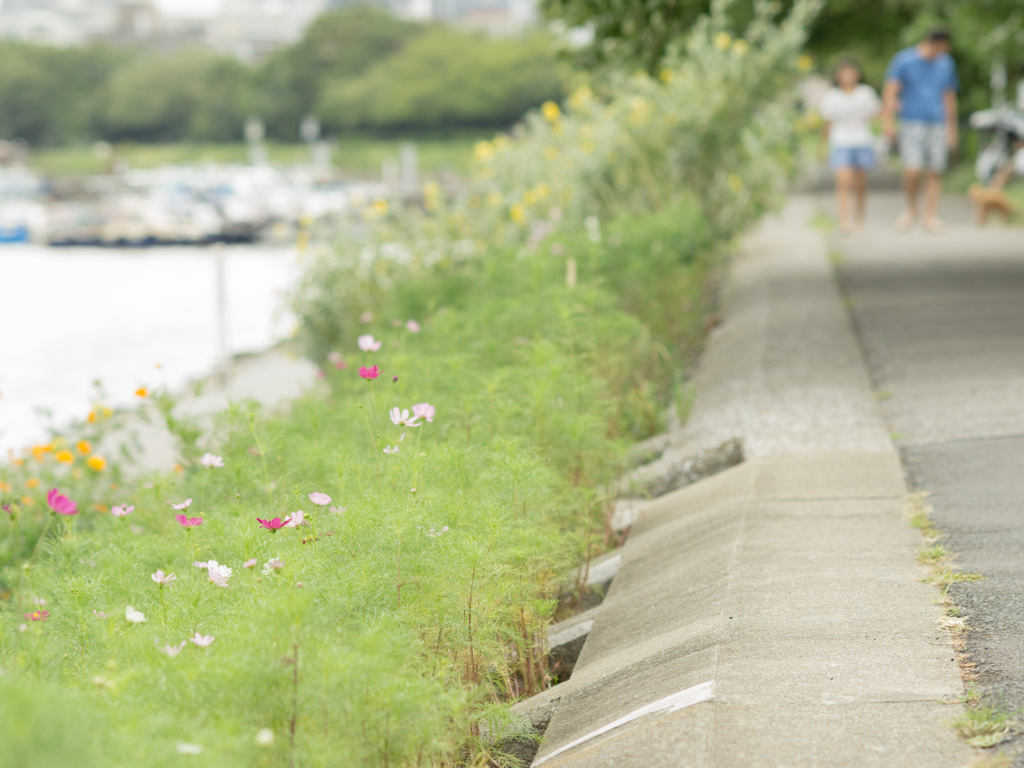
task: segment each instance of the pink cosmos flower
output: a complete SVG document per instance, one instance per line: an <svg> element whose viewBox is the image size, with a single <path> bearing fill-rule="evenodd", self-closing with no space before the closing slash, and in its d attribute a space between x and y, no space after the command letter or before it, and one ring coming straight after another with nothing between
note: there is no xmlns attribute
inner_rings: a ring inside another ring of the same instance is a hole
<svg viewBox="0 0 1024 768"><path fill-rule="evenodd" d="M33 621L44 621L48 619L50 614L47 610L38 610L30 613L23 614L23 616L26 620Z"/></svg>
<svg viewBox="0 0 1024 768"><path fill-rule="evenodd" d="M130 623L144 623L146 620L144 613L135 609L130 605L125 608L125 618Z"/></svg>
<svg viewBox="0 0 1024 768"><path fill-rule="evenodd" d="M377 340L370 334L359 336L357 343L360 349L364 352L375 352L380 350L382 346L382 341Z"/></svg>
<svg viewBox="0 0 1024 768"><path fill-rule="evenodd" d="M407 330L415 334L419 333L421 329L420 324L415 320L411 319L407 321L406 326Z"/></svg>
<svg viewBox="0 0 1024 768"><path fill-rule="evenodd" d="M367 324L373 321L374 316L371 311L366 311L361 314L360 319L360 323Z"/></svg>
<svg viewBox="0 0 1024 768"><path fill-rule="evenodd" d="M252 558L244 562L243 567L247 569L253 568L257 565L258 561L256 558Z"/></svg>
<svg viewBox="0 0 1024 768"><path fill-rule="evenodd" d="M319 492L313 492L308 495L311 502L319 506L326 506L332 501L331 497L325 493Z"/></svg>
<svg viewBox="0 0 1024 768"><path fill-rule="evenodd" d="M396 426L413 427L417 427L421 425L417 422L418 416L410 416L409 409L402 409L395 407L390 410L390 419Z"/></svg>
<svg viewBox="0 0 1024 768"><path fill-rule="evenodd" d="M200 517L189 517L185 514L181 514L174 516L179 525L186 528L191 528L199 526L205 521Z"/></svg>
<svg viewBox="0 0 1024 768"><path fill-rule="evenodd" d="M328 354L327 359L337 370L342 370L348 366L340 352L333 351Z"/></svg>
<svg viewBox="0 0 1024 768"><path fill-rule="evenodd" d="M199 647L207 647L214 641L215 637L210 635L202 635L197 631L193 637L188 640Z"/></svg>
<svg viewBox="0 0 1024 768"><path fill-rule="evenodd" d="M400 450L399 446L395 445L396 446L389 446L384 447L383 452L388 455L392 455L397 454Z"/></svg>
<svg viewBox="0 0 1024 768"><path fill-rule="evenodd" d="M294 513L285 519L285 527L290 527L294 528L305 524L304 513L302 510L298 510Z"/></svg>
<svg viewBox="0 0 1024 768"><path fill-rule="evenodd" d="M257 518L258 523L263 527L273 532L274 532L286 526L286 522L279 517L275 517L274 519L268 520Z"/></svg>
<svg viewBox="0 0 1024 768"><path fill-rule="evenodd" d="M46 498L48 506L55 514L69 516L77 514L78 512L77 504L65 495L61 494L56 487L48 493Z"/></svg>
<svg viewBox="0 0 1024 768"><path fill-rule="evenodd" d="M369 367L360 367L359 371L359 375L366 380L374 380L380 376L378 366L374 365Z"/></svg>
<svg viewBox="0 0 1024 768"><path fill-rule="evenodd" d="M264 566L262 570L264 575L269 575L271 571L276 571L282 569L285 564L279 557L273 557Z"/></svg>
<svg viewBox="0 0 1024 768"><path fill-rule="evenodd" d="M111 508L111 513L114 517L121 518L125 517L134 511L134 505L118 505Z"/></svg>
<svg viewBox="0 0 1024 768"><path fill-rule="evenodd" d="M432 423L435 415L436 415L436 408L428 403L421 403L412 405L412 411L414 418L422 418L427 422Z"/></svg>
<svg viewBox="0 0 1024 768"><path fill-rule="evenodd" d="M98 618L103 619L109 618L109 614L103 611L99 611L94 608L93 612Z"/></svg>
<svg viewBox="0 0 1024 768"><path fill-rule="evenodd" d="M342 514L347 511L347 507L341 507L331 506L328 511L332 513L337 515Z"/></svg>
<svg viewBox="0 0 1024 768"><path fill-rule="evenodd" d="M225 565L218 564L215 560L208 561L208 573L210 581L218 586L224 587L228 587L227 579L232 575L232 569Z"/></svg>
<svg viewBox="0 0 1024 768"><path fill-rule="evenodd" d="M13 517L14 513L11 504L2 504L0 507L4 512Z"/></svg>
<svg viewBox="0 0 1024 768"><path fill-rule="evenodd" d="M164 653L172 658L176 657L186 645L186 641L182 641L179 645L175 646L170 645L166 645L161 649L160 649L162 653Z"/></svg>
<svg viewBox="0 0 1024 768"><path fill-rule="evenodd" d="M192 499L188 497L185 501L178 504L171 504L172 509L177 510L183 510L188 508L192 503Z"/></svg>
<svg viewBox="0 0 1024 768"><path fill-rule="evenodd" d="M200 459L200 464L207 468L221 468L225 466L223 458L217 455L207 452Z"/></svg>
<svg viewBox="0 0 1024 768"><path fill-rule="evenodd" d="M192 566L202 569L208 569L208 561L194 561Z"/></svg>
<svg viewBox="0 0 1024 768"><path fill-rule="evenodd" d="M152 580L160 586L173 582L177 577L173 574L165 574L162 570L158 569L155 573L151 574Z"/></svg>

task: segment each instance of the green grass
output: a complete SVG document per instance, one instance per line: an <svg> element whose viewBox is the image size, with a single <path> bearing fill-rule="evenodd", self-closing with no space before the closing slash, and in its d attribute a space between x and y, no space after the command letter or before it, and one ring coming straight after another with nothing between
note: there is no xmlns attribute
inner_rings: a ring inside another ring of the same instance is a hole
<svg viewBox="0 0 1024 768"><path fill-rule="evenodd" d="M997 708L979 701L969 705L965 712L952 721L952 725L958 736L972 746L982 748L989 748L995 746L1009 738L1015 725L1009 714Z"/></svg>
<svg viewBox="0 0 1024 768"><path fill-rule="evenodd" d="M431 138L412 140L361 138L342 138L337 144L332 156L333 163L344 172L363 177L378 177L385 159L397 159L401 144L409 141L417 146L421 171L431 175L441 171L468 172L472 162L472 147L476 141L490 136L467 135L451 139ZM126 160L131 168L152 168L170 164L218 163L246 163L248 158L248 147L242 143L204 144L185 143L171 144L143 144L125 143L116 145L117 154ZM108 163L97 157L89 146L35 149L31 158L31 166L39 172L54 176L92 174L103 173ZM270 162L286 164L308 162L311 155L307 146L299 144L269 143L267 147Z"/></svg>
<svg viewBox="0 0 1024 768"><path fill-rule="evenodd" d="M605 222L606 241L593 244L583 232L563 232L563 246L579 260L579 281L567 287L563 262L542 250L527 258L510 247L455 266L447 262L375 295L352 268L308 274L321 290L361 292L375 320L355 324L338 343L347 367L327 366L323 389L291 403L285 414L264 414L253 404L237 403L210 430L180 417L173 424L183 459L182 471L126 482L119 465L96 472L78 454L69 465L55 459L70 443L61 442L0 470L7 500L16 500L17 527L0 518L0 693L39 709L58 692L92 735L78 765L177 765L181 743L202 746L193 765L448 765L451 754L472 754L479 729L508 717L503 704L552 684L540 640L571 568L608 545L608 500L593 489L612 486L629 443L657 429L682 361L679 351L695 348L708 311L705 290L716 263L691 204L649 215ZM0 742L19 734L38 764L47 764L49 723L14 718L0 722ZM81 503L81 514L49 522L41 492L56 485ZM395 426L388 410L423 402L437 406L434 422L416 427ZM193 562L213 559L234 569L227 588L217 587ZM302 508L311 525L270 533L256 522L291 515ZM169 503L189 498L202 523L190 531L178 525ZM187 645L173 659L164 652L198 633L216 637L208 648ZM368 332L384 342L379 352L360 353L354 337ZM204 468L196 459L208 448L223 456L224 468ZM117 503L136 507L125 520L100 511ZM338 512L310 503L313 491L327 492ZM48 620L30 621L35 598L45 599ZM379 379L363 381L357 368L380 365ZM162 588L149 577L159 569L177 578ZM84 436L99 445L104 427L101 419ZM125 620L128 605L146 615L144 624ZM256 744L262 728L276 734L272 746ZM171 414L175 399L159 393L152 397ZM419 320L419 334L392 321ZM651 242L676 242L675 248L651 249ZM279 571L265 567L273 557L284 562ZM34 555L44 525L52 527Z"/></svg>

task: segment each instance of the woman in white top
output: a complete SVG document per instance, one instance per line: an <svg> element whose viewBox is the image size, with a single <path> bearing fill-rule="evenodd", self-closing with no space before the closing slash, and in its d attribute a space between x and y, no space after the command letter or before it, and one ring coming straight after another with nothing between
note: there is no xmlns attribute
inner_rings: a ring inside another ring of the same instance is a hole
<svg viewBox="0 0 1024 768"><path fill-rule="evenodd" d="M843 59L837 66L835 73L835 85L826 92L822 100L820 112L825 122L824 135L828 137L830 146L830 164L835 172L837 202L840 228L846 233L863 227L866 198L866 173L876 164L873 146L874 138L869 124L881 111L881 101L875 90L861 82L861 69L854 59ZM856 197L856 216L851 217L850 196Z"/></svg>

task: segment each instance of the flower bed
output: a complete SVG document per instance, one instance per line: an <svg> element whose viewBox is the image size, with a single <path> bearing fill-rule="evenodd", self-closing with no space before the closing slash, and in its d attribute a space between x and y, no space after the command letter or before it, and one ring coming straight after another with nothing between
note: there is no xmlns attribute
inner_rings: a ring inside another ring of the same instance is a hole
<svg viewBox="0 0 1024 768"><path fill-rule="evenodd" d="M469 189L456 195L429 186L417 211L369 202L361 237L307 257L306 279L294 298L306 346L323 367L322 387L274 414L240 402L221 415L211 432L175 415L173 398L154 393L181 445L181 471L127 481L119 462L95 456L105 416L97 409L77 448L60 438L0 467L5 513L0 516L0 740L18 765L349 765L469 765L500 759L478 738L482 727L508 718L507 702L551 685L542 639L569 569L614 542L605 519L612 500L596 489L613 487L627 445L660 429L662 413L706 327L714 278L729 241L778 195L790 133L779 97L796 68L799 27L777 29L762 18L737 42L713 20L697 28L687 51L658 79L626 77L530 115L514 136L478 147L478 175ZM743 84L756 91L738 105L721 100Z"/></svg>

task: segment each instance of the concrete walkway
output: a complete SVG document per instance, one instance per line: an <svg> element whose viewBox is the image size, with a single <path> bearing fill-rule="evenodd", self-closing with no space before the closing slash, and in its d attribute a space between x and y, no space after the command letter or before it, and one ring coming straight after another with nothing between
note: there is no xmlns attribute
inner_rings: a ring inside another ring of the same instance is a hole
<svg viewBox="0 0 1024 768"><path fill-rule="evenodd" d="M954 585L951 591L973 630L967 634L967 648L980 689L989 702L1011 712L1024 708L1024 405L1024 230L995 227L980 230L968 224L969 210L963 200L947 199L944 214L952 225L942 237L891 234L884 226L900 207L898 197L882 195L873 200L874 227L865 237L837 240L835 245L842 254L841 276L877 387L886 395L881 401L915 488L931 493L936 523L949 534L944 546L957 554L959 567L986 576L983 581ZM1015 765L1024 766L1024 741L1019 736L1005 748L1015 754Z"/></svg>
<svg viewBox="0 0 1024 768"><path fill-rule="evenodd" d="M807 227L816 209L812 198L794 198L781 216L768 221L747 242L732 271L722 324L714 333L695 382L697 394L689 424L674 439L671 451L684 455L737 436L743 441L747 462L648 504L620 553L621 565L603 604L555 629L589 631L571 679L519 707L522 713L554 712L533 765L598 767L965 766L975 754L955 737L947 722L960 712L963 683L947 636L937 628L940 611L914 557L921 538L902 518L905 479L838 288L824 235Z"/></svg>

